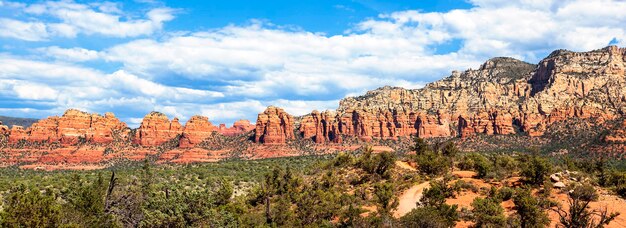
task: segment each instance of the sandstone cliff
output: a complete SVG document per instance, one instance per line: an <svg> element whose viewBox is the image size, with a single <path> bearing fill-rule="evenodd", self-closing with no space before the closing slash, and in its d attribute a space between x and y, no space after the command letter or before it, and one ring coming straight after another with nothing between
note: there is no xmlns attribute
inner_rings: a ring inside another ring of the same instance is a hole
<svg viewBox="0 0 626 228"><path fill-rule="evenodd" d="M208 138L215 132L219 129L213 125L209 121L208 117L200 116L194 116L189 119L185 125L180 141L180 147L185 148L193 147L194 145L199 143Z"/></svg>
<svg viewBox="0 0 626 228"><path fill-rule="evenodd" d="M626 113L626 76L624 70L626 66L626 49L612 46L606 48L587 52L555 51L536 65L509 58L493 58L484 63L478 69L452 73L449 77L427 84L424 88L412 90L394 87L383 87L369 92L362 96L346 98L340 101L340 107L334 112L313 112L302 117L299 131L302 136L319 143L341 141L342 135L355 136L367 141L373 137L380 138L394 138L415 135L423 138L456 136L467 137L478 134L513 134L520 133L532 136L541 136L550 124L570 118L580 118L613 119ZM265 132L257 126L256 139L265 137ZM267 115L259 115L259 119L268 119Z"/></svg>
<svg viewBox="0 0 626 228"><path fill-rule="evenodd" d="M144 146L157 146L177 137L183 133L183 128L178 119L179 118L175 118L170 121L166 115L162 113L158 112L151 112L144 117L140 126L136 131L134 143Z"/></svg>
<svg viewBox="0 0 626 228"><path fill-rule="evenodd" d="M259 142L269 144L280 144L284 143L288 140L295 139L294 130L294 119L291 115L287 114L284 110L273 106L269 106L263 113L258 114L255 131L255 142Z"/></svg>
<svg viewBox="0 0 626 228"><path fill-rule="evenodd" d="M68 109L61 117L55 116L40 120L35 123L30 127L26 129L20 126L13 126L10 132L9 143L15 143L21 140L26 140L32 142L46 142L50 143L59 142L64 145L70 145L78 143L79 141L97 143L108 143L114 140L114 132L119 132L123 138L127 130L126 124L122 122L111 113L107 113L103 116L96 114L91 114L73 109Z"/></svg>
<svg viewBox="0 0 626 228"><path fill-rule="evenodd" d="M257 126L253 124L251 124L249 120L239 120L235 122L234 122L232 127L228 127L227 128L225 124L220 124L218 128L218 133L219 133L226 136L234 136L244 134L254 130Z"/></svg>

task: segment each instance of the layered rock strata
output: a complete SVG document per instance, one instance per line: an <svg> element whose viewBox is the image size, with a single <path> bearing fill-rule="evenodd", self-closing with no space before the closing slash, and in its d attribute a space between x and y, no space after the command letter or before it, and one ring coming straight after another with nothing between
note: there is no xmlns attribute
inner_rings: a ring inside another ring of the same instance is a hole
<svg viewBox="0 0 626 228"><path fill-rule="evenodd" d="M469 137L478 134L513 134L520 133L532 136L541 136L550 124L570 118L581 118L612 119L626 114L626 49L611 46L606 48L587 52L555 51L536 65L509 58L494 58L487 61L476 70L471 69L463 72L453 72L451 76L428 84L424 88L412 90L394 87L383 87L369 92L363 96L346 98L340 101L340 107L334 112L313 112L302 117L299 131L302 136L320 143L339 141L344 136L355 136L365 140L373 138L392 138L416 135L423 138L456 136ZM257 126L256 139L265 137L265 132Z"/></svg>
<svg viewBox="0 0 626 228"><path fill-rule="evenodd" d="M59 142L64 145L68 145L75 144L81 141L95 143L108 143L114 140L114 133L119 132L122 138L127 132L127 128L126 124L122 122L111 113L107 113L103 116L96 114L91 114L73 109L68 109L61 117L55 116L40 120L27 129L20 126L13 126L10 132L9 143L15 143L21 140L26 140L32 142L43 142L52 143Z"/></svg>
<svg viewBox="0 0 626 228"><path fill-rule="evenodd" d="M218 128L210 123L208 117L200 116L193 116L186 123L180 139L180 147L185 148L193 147L194 145L199 143L212 136L213 132L217 132Z"/></svg>
<svg viewBox="0 0 626 228"><path fill-rule="evenodd" d="M227 128L225 124L220 124L218 128L218 133L219 133L226 136L234 136L244 134L249 132L255 130L256 126L255 124L251 124L249 120L239 120L235 122L234 122L232 127L228 127Z"/></svg>
<svg viewBox="0 0 626 228"><path fill-rule="evenodd" d="M262 113L258 114L255 131L255 142L259 142L269 144L281 144L286 142L286 141L295 139L294 130L294 117L286 113L283 109L272 106L270 106Z"/></svg>
<svg viewBox="0 0 626 228"><path fill-rule="evenodd" d="M136 131L136 134L134 139L134 143L144 146L157 146L162 144L177 137L183 133L183 126L179 122L178 118L175 118L170 121L166 115L162 113L158 112L151 112L144 117L140 126Z"/></svg>

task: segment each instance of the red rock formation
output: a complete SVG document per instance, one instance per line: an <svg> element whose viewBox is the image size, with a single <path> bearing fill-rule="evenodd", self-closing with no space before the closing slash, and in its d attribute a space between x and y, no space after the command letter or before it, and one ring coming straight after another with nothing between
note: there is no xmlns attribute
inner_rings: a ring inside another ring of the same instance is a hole
<svg viewBox="0 0 626 228"><path fill-rule="evenodd" d="M115 117L113 113L108 112L103 116L95 114L91 114L91 131L88 131L86 138L92 142L99 143L109 143L115 140L115 133L118 133L118 135L122 140L128 136L128 129L126 124Z"/></svg>
<svg viewBox="0 0 626 228"><path fill-rule="evenodd" d="M113 132L118 132L123 138L127 128L126 124L122 122L109 112L103 116L96 114L91 114L73 109L69 109L60 117L55 116L40 120L24 131L23 129L16 129L15 136L11 133L11 138L10 142L16 142L21 139L25 139L32 142L60 142L64 145L71 145L77 143L82 138L85 142L102 143L108 143L113 141Z"/></svg>
<svg viewBox="0 0 626 228"><path fill-rule="evenodd" d="M300 134L302 134L303 138L310 139L314 140L317 143L333 142L338 143L342 142L342 139L340 135L338 121L336 121L336 115L330 111L326 111L322 113L315 110L311 114L306 116L302 118L300 125Z"/></svg>
<svg viewBox="0 0 626 228"><path fill-rule="evenodd" d="M44 119L38 121L38 122L34 123L27 129L28 137L28 141L39 142L58 142L58 138L57 134L58 130L58 121L59 117L55 116Z"/></svg>
<svg viewBox="0 0 626 228"><path fill-rule="evenodd" d="M234 122L233 126L229 128L224 124L220 124L218 131L218 133L219 133L226 136L234 136L244 134L248 132L252 131L257 127L253 124L251 124L249 120L239 120L235 122Z"/></svg>
<svg viewBox="0 0 626 228"><path fill-rule="evenodd" d="M157 146L174 138L179 136L183 131L183 127L179 122L178 118L174 118L171 122L166 115L159 112L151 112L144 117L140 126L137 130L134 140L134 143L144 146Z"/></svg>
<svg viewBox="0 0 626 228"><path fill-rule="evenodd" d="M496 111L491 112L482 112L469 116L459 116L458 121L459 132L462 137L467 137L472 136L478 134L486 134L488 135L499 134L503 135L508 134L514 134L515 132L513 125L513 119L511 113L503 113Z"/></svg>
<svg viewBox="0 0 626 228"><path fill-rule="evenodd" d="M181 137L179 146L182 148L189 148L201 142L207 138L211 137L214 132L218 130L209 120L208 117L200 116L193 116L186 123Z"/></svg>
<svg viewBox="0 0 626 228"><path fill-rule="evenodd" d="M273 106L269 106L264 112L259 114L257 119L255 131L255 142L258 142L268 144L282 144L289 140L295 139L294 132L294 124L293 117L285 112L284 110Z"/></svg>
<svg viewBox="0 0 626 228"><path fill-rule="evenodd" d="M22 126L19 126L15 125L11 128L9 138L9 143L13 144L18 142L21 140L26 140L28 136L26 132Z"/></svg>
<svg viewBox="0 0 626 228"><path fill-rule="evenodd" d="M417 136L421 138L444 137L454 136L454 134L450 129L450 125L447 116L440 112L435 115L421 114L418 115L416 123L417 131Z"/></svg>
<svg viewBox="0 0 626 228"><path fill-rule="evenodd" d="M10 130L8 126L4 125L3 124L0 120L0 135L8 135L10 132Z"/></svg>

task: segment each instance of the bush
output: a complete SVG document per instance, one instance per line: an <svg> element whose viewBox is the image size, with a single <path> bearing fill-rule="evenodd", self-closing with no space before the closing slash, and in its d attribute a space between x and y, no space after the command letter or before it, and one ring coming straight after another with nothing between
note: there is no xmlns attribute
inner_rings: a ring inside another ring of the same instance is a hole
<svg viewBox="0 0 626 228"><path fill-rule="evenodd" d="M437 228L441 228L454 227L454 226L458 220L458 214L455 216L450 216L456 218L451 218L448 216L442 215L441 211L434 207L419 207L414 209L399 219L403 227L420 227ZM456 213L456 207L454 207L454 213Z"/></svg>
<svg viewBox="0 0 626 228"><path fill-rule="evenodd" d="M399 203L397 198L395 195L395 188L393 184L389 183L379 183L374 186L374 193L376 197L376 200L380 213L389 213L398 206Z"/></svg>
<svg viewBox="0 0 626 228"><path fill-rule="evenodd" d="M515 206L516 214L519 220L520 225L522 228L531 227L544 227L549 225L550 221L547 214L544 211L541 206L541 202L532 196L530 190L526 189L518 189L515 194L514 201Z"/></svg>
<svg viewBox="0 0 626 228"><path fill-rule="evenodd" d="M501 206L498 201L492 198L477 198L471 203L472 207L473 219L476 227L503 227L506 223L506 218L504 215L504 210Z"/></svg>
<svg viewBox="0 0 626 228"><path fill-rule="evenodd" d="M612 222L620 213L611 213L609 214L606 208L599 210L591 210L589 204L591 201L596 200L598 196L593 186L587 185L580 185L580 186L573 187L568 196L569 209L565 210L560 207L556 210L559 216L559 221L563 227L602 227Z"/></svg>
<svg viewBox="0 0 626 228"><path fill-rule="evenodd" d="M478 153L470 153L463 157L463 158L459 164L460 169L476 171L479 178L483 178L487 176L488 173L492 170L492 166L488 159L484 156Z"/></svg>
<svg viewBox="0 0 626 228"><path fill-rule="evenodd" d="M391 152L385 152L373 155L373 150L369 146L365 148L363 153L360 157L357 163L357 167L361 168L365 171L370 174L376 174L384 178L390 178L390 172L393 168L395 164L395 159L396 161L395 155Z"/></svg>
<svg viewBox="0 0 626 228"><path fill-rule="evenodd" d="M616 192L619 196L624 197L626 198L626 184L623 184L616 187Z"/></svg>
<svg viewBox="0 0 626 228"><path fill-rule="evenodd" d="M527 183L534 185L539 185L543 183L547 178L547 177L551 172L551 165L547 159L540 156L536 154L525 157L524 162L521 162L522 169L521 173Z"/></svg>
<svg viewBox="0 0 626 228"><path fill-rule="evenodd" d="M56 201L56 196L49 191L42 193L39 189L33 188L28 188L23 185L21 185L11 190L3 207L3 211L0 212L0 227L57 227L60 225L61 217L61 207Z"/></svg>
<svg viewBox="0 0 626 228"><path fill-rule="evenodd" d="M447 171L452 164L452 161L448 158L443 156L437 152L432 151L428 151L423 154L416 156L415 160L417 164L419 171L424 174L433 176L440 175Z"/></svg>
<svg viewBox="0 0 626 228"><path fill-rule="evenodd" d="M515 190L511 188L507 187L503 187L497 190L497 198L503 201L506 201L512 199L515 194Z"/></svg>

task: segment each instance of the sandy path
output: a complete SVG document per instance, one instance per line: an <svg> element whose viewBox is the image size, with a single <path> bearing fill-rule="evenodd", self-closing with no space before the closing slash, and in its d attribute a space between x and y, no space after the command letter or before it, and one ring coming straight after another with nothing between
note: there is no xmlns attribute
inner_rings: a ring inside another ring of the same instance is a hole
<svg viewBox="0 0 626 228"><path fill-rule="evenodd" d="M397 218L401 217L409 212L413 209L417 207L417 202L421 199L424 189L430 187L430 182L423 182L425 183L418 184L408 189L400 195L399 200L399 205L397 209L394 213L394 217Z"/></svg>

